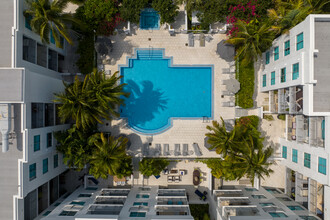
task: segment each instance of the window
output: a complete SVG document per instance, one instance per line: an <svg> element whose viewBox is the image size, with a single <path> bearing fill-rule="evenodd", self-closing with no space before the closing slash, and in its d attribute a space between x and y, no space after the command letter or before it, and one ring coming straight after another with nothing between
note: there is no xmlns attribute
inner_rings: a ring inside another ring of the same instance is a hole
<svg viewBox="0 0 330 220"><path fill-rule="evenodd" d="M267 198L263 195L252 195L253 198L260 199L264 199Z"/></svg>
<svg viewBox="0 0 330 220"><path fill-rule="evenodd" d="M274 206L274 203L260 203L259 202L260 206L264 207L269 206Z"/></svg>
<svg viewBox="0 0 330 220"><path fill-rule="evenodd" d="M86 202L80 201L73 201L69 204L75 205L79 205L83 206L85 203Z"/></svg>
<svg viewBox="0 0 330 220"><path fill-rule="evenodd" d="M287 218L288 217L285 213L281 212L269 212L270 215L274 218Z"/></svg>
<svg viewBox="0 0 330 220"><path fill-rule="evenodd" d="M304 220L317 220L319 219L313 216L298 216Z"/></svg>
<svg viewBox="0 0 330 220"><path fill-rule="evenodd" d="M277 189L269 188L265 190L273 194L281 194L281 191L280 193Z"/></svg>
<svg viewBox="0 0 330 220"><path fill-rule="evenodd" d="M288 159L287 158L287 147L286 146L282 146L282 158Z"/></svg>
<svg viewBox="0 0 330 220"><path fill-rule="evenodd" d="M264 74L263 77L263 87L267 86L266 85L266 74Z"/></svg>
<svg viewBox="0 0 330 220"><path fill-rule="evenodd" d="M292 79L294 80L298 78L299 78L299 63L295 63L297 64L293 64L292 70L293 69L292 75Z"/></svg>
<svg viewBox="0 0 330 220"><path fill-rule="evenodd" d="M47 158L43 160L43 174L47 173L48 171L48 158Z"/></svg>
<svg viewBox="0 0 330 220"><path fill-rule="evenodd" d="M40 149L40 135L35 135L34 138L34 152L41 150Z"/></svg>
<svg viewBox="0 0 330 220"><path fill-rule="evenodd" d="M304 210L301 206L287 206L289 209L295 211Z"/></svg>
<svg viewBox="0 0 330 220"><path fill-rule="evenodd" d="M287 42L286 40L284 47L285 47L284 51L284 55L286 56L290 54L290 40L288 40Z"/></svg>
<svg viewBox="0 0 330 220"><path fill-rule="evenodd" d="M310 168L311 159L311 155L307 153L304 153L304 166L308 168Z"/></svg>
<svg viewBox="0 0 330 220"><path fill-rule="evenodd" d="M326 159L321 157L319 157L318 170L318 172L326 175Z"/></svg>
<svg viewBox="0 0 330 220"><path fill-rule="evenodd" d="M299 33L301 34L298 34L296 38L297 42L296 45L296 49L297 51L303 48L303 33Z"/></svg>
<svg viewBox="0 0 330 220"><path fill-rule="evenodd" d="M29 179L30 181L36 178L36 163L29 165Z"/></svg>
<svg viewBox="0 0 330 220"><path fill-rule="evenodd" d="M281 83L286 82L286 68L282 68L281 71Z"/></svg>
<svg viewBox="0 0 330 220"><path fill-rule="evenodd" d="M270 53L268 50L266 53L266 64L269 64L270 60Z"/></svg>
<svg viewBox="0 0 330 220"><path fill-rule="evenodd" d="M53 126L54 124L54 104L50 103L46 103L45 106L45 126Z"/></svg>
<svg viewBox="0 0 330 220"><path fill-rule="evenodd" d="M138 194L137 193L136 198L149 198L149 195L147 194Z"/></svg>
<svg viewBox="0 0 330 220"><path fill-rule="evenodd" d="M31 127L34 128L39 128L44 126L44 107L43 103L32 103L31 106L31 116L32 118L31 123Z"/></svg>
<svg viewBox="0 0 330 220"><path fill-rule="evenodd" d="M54 157L53 167L56 168L58 167L58 154L55 154Z"/></svg>
<svg viewBox="0 0 330 220"><path fill-rule="evenodd" d="M52 147L52 133L47 133L47 148Z"/></svg>
<svg viewBox="0 0 330 220"><path fill-rule="evenodd" d="M146 216L146 212L130 212L130 216L128 217L145 217Z"/></svg>
<svg viewBox="0 0 330 220"><path fill-rule="evenodd" d="M32 16L31 15L27 15L25 18L25 27L30 30L32 30L31 26L30 26L32 18Z"/></svg>
<svg viewBox="0 0 330 220"><path fill-rule="evenodd" d="M81 193L81 195L80 193L78 197L90 197L93 195L89 193Z"/></svg>
<svg viewBox="0 0 330 220"><path fill-rule="evenodd" d="M134 201L133 206L139 206L143 205L144 206L148 206L148 202L135 202Z"/></svg>
<svg viewBox="0 0 330 220"><path fill-rule="evenodd" d="M245 188L246 191L257 191L257 189L253 188Z"/></svg>
<svg viewBox="0 0 330 220"><path fill-rule="evenodd" d="M73 216L78 212L76 211L64 211L66 210L62 211L59 215L60 216Z"/></svg>
<svg viewBox="0 0 330 220"><path fill-rule="evenodd" d="M272 72L271 73L271 85L275 85L275 71L274 71Z"/></svg>
<svg viewBox="0 0 330 220"><path fill-rule="evenodd" d="M23 36L23 60L33 63L37 62L36 61L36 41L27 37Z"/></svg>
<svg viewBox="0 0 330 220"><path fill-rule="evenodd" d="M57 66L58 56L56 51L49 49L48 52L48 68L52 70L57 71Z"/></svg>
<svg viewBox="0 0 330 220"><path fill-rule="evenodd" d="M297 156L298 152L296 149L292 149L292 162L293 162L297 163L298 161L298 156L297 158L298 154Z"/></svg>
<svg viewBox="0 0 330 220"><path fill-rule="evenodd" d="M54 38L52 30L50 30L50 42L53 44L55 44L55 38Z"/></svg>
<svg viewBox="0 0 330 220"><path fill-rule="evenodd" d="M43 66L43 67L47 68L47 47L45 45L37 43L37 65Z"/></svg>
<svg viewBox="0 0 330 220"><path fill-rule="evenodd" d="M274 61L278 60L279 58L279 47L275 47L274 50Z"/></svg>

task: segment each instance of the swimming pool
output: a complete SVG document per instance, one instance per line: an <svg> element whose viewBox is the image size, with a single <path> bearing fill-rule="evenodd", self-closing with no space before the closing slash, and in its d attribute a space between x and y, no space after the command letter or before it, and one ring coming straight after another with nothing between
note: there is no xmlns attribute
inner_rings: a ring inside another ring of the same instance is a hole
<svg viewBox="0 0 330 220"><path fill-rule="evenodd" d="M158 12L151 8L147 8L143 10L142 9L140 16L140 28L143 29L152 29L154 30L159 29L160 25L160 18Z"/></svg>
<svg viewBox="0 0 330 220"><path fill-rule="evenodd" d="M124 90L131 93L130 97L124 99L126 105L121 107L121 117L126 118L129 126L139 132L146 134L153 134L161 132L171 127L172 123L172 119L200 119L204 117L212 118L212 97L213 65L196 66L190 65L172 65L172 58L164 57L164 49L136 49L134 57L127 59L127 66L119 66L120 73L123 77L120 82L127 83Z"/></svg>

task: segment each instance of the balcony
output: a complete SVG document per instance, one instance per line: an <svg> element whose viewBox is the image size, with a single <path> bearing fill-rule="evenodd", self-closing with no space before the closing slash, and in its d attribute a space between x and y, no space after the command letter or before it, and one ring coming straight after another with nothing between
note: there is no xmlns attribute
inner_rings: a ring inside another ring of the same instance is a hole
<svg viewBox="0 0 330 220"><path fill-rule="evenodd" d="M278 113L289 113L289 104L288 100L289 94L289 89L279 89L278 92Z"/></svg>
<svg viewBox="0 0 330 220"><path fill-rule="evenodd" d="M131 189L124 190L126 189L102 189L101 193L99 194L102 196L127 196L129 194L130 190Z"/></svg>
<svg viewBox="0 0 330 220"><path fill-rule="evenodd" d="M167 215L165 216L170 215L190 215L189 208L190 207L157 207L156 205L156 215L163 215L161 216Z"/></svg>
<svg viewBox="0 0 330 220"><path fill-rule="evenodd" d="M324 147L325 139L325 121L324 117L310 117L309 120L309 128L310 144L313 146L320 147Z"/></svg>
<svg viewBox="0 0 330 220"><path fill-rule="evenodd" d="M287 120L288 118L287 124L288 122L287 127L287 139L290 141L296 140L296 116L294 115L288 115Z"/></svg>
<svg viewBox="0 0 330 220"><path fill-rule="evenodd" d="M94 204L115 204L124 205L124 204L126 200L125 198L118 198L103 196L97 196L94 202Z"/></svg>
<svg viewBox="0 0 330 220"><path fill-rule="evenodd" d="M248 197L218 197L218 207L229 206L240 206L249 205L251 202Z"/></svg>
<svg viewBox="0 0 330 220"><path fill-rule="evenodd" d="M308 117L301 115L297 115L296 118L296 131L297 141L300 143L309 143L309 117Z"/></svg>
<svg viewBox="0 0 330 220"><path fill-rule="evenodd" d="M158 191L158 196L169 196L167 197L176 196L186 196L185 190L177 189L178 190L172 189L161 189L159 190Z"/></svg>
<svg viewBox="0 0 330 220"><path fill-rule="evenodd" d="M185 198L164 198L162 197L157 199L157 205L188 205L187 199Z"/></svg>
<svg viewBox="0 0 330 220"><path fill-rule="evenodd" d="M230 217L241 216L260 216L259 211L257 207L258 206L252 205L250 206L229 206L223 207L223 218L229 220L232 218Z"/></svg>
<svg viewBox="0 0 330 220"><path fill-rule="evenodd" d="M279 112L278 111L278 91L276 90L274 91L269 91L269 102L270 112L275 113Z"/></svg>
<svg viewBox="0 0 330 220"><path fill-rule="evenodd" d="M124 206L117 205L119 206L109 205L91 205L88 209L87 214L96 215L119 215L120 212L123 207Z"/></svg>

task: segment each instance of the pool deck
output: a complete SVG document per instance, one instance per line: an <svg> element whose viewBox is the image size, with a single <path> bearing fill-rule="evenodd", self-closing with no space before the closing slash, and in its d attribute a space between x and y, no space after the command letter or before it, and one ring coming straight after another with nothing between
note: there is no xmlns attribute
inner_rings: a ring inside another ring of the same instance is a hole
<svg viewBox="0 0 330 220"><path fill-rule="evenodd" d="M111 62L104 65L105 70L109 70L113 73L118 70L118 65L126 64L126 56L132 56L134 52L134 48L165 48L165 56L169 56L173 57L173 64L193 64L197 65L204 64L210 64L214 65L214 80L213 85L214 91L213 98L213 118L219 120L221 115L225 119L234 119L235 115L235 107L221 107L221 101L229 101L228 97L221 98L221 92L226 89L222 84L222 80L229 79L229 74L222 74L222 68L228 68L229 64L219 56L216 51L218 43L222 40L226 39L226 35L222 34L213 35L211 42L206 42L205 47L199 47L199 39L195 39L195 47L188 47L184 44L188 43L188 34L177 34L174 36L170 36L167 30L136 30L135 34L128 36L120 34L111 37L113 44L113 52L110 52ZM110 132L114 135L121 133L129 135L135 133L132 143L131 149L137 154L142 150L142 146L151 142L153 144L169 144L174 150L174 144L189 144L191 149L193 143L198 143L203 155L200 157L218 157L214 152L210 152L204 145L205 134L207 131L206 126L212 124L210 119L207 123L201 119L193 120L183 120L177 119L173 120L173 126L165 132L154 135L145 135L136 133L125 125L125 120L120 119L112 121L108 130L107 126L101 125L102 130Z"/></svg>

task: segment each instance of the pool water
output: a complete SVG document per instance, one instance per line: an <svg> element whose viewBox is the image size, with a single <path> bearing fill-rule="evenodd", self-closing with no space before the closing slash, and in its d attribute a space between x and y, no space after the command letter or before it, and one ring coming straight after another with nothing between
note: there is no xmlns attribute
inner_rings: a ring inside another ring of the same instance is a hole
<svg viewBox="0 0 330 220"><path fill-rule="evenodd" d="M121 117L127 118L129 126L139 132L147 134L153 134L161 132L171 127L172 123L171 119L201 119L204 117L212 118L212 83L213 67L209 65L207 66L171 66L171 58L164 58L163 54L165 50L152 50L138 49L136 52L136 58L132 58L128 59L128 66L120 66L120 72L123 77L121 83L127 83L124 90L132 95L128 98L123 98L126 105L121 107Z"/></svg>
<svg viewBox="0 0 330 220"><path fill-rule="evenodd" d="M147 8L143 10L142 11L140 15L140 28L143 29L150 29L154 30L159 29L160 25L160 17L158 13L158 12L151 8Z"/></svg>

